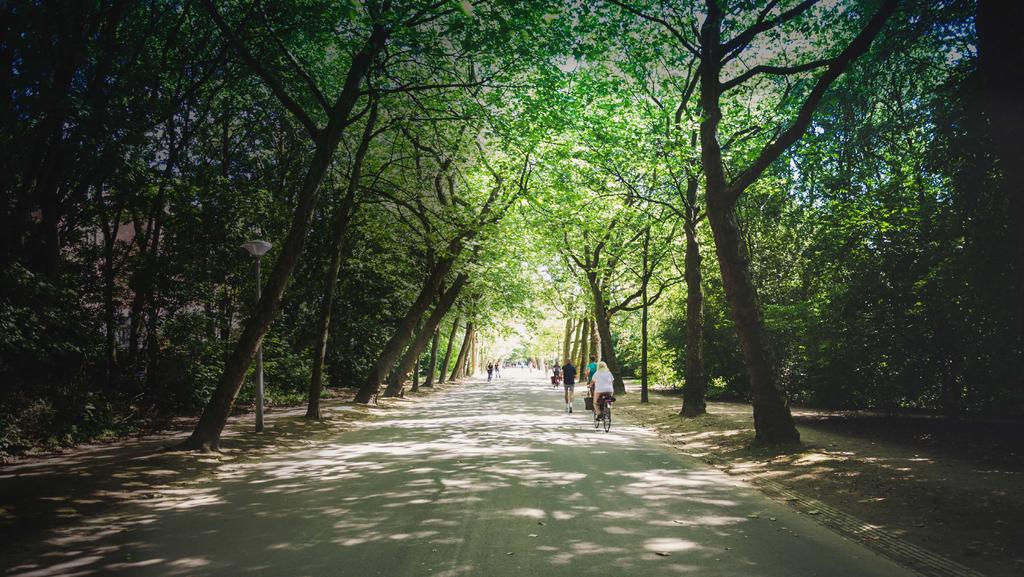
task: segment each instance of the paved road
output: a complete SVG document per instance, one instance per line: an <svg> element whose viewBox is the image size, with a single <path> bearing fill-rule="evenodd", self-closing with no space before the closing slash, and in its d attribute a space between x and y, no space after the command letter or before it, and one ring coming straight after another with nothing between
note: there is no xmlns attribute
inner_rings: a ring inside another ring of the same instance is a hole
<svg viewBox="0 0 1024 577"><path fill-rule="evenodd" d="M590 575L811 576L903 577L913 574L768 499L728 476L671 453L642 429L618 425L608 434L595 432L588 413L564 414L560 395L537 373L507 371L503 381L460 385L342 435L264 454L258 459L222 464L215 473L166 490L148 500L123 505L76 528L56 532L50 540L1 558L8 576L92 575L439 576Z"/></svg>

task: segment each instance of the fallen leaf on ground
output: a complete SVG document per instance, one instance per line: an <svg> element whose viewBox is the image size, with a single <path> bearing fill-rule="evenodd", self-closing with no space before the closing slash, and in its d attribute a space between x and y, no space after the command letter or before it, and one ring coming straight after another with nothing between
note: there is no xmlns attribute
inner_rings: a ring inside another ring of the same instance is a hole
<svg viewBox="0 0 1024 577"><path fill-rule="evenodd" d="M666 557L671 556L671 553L666 552L662 551L659 551L655 553L656 555Z"/></svg>

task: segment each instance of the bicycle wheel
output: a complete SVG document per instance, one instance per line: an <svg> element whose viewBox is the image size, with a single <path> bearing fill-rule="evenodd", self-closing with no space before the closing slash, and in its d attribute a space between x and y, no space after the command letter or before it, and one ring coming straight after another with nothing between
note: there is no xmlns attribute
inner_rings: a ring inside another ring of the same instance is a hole
<svg viewBox="0 0 1024 577"><path fill-rule="evenodd" d="M603 413L603 426L606 433L610 431L611 425L611 407L610 403L606 403Z"/></svg>

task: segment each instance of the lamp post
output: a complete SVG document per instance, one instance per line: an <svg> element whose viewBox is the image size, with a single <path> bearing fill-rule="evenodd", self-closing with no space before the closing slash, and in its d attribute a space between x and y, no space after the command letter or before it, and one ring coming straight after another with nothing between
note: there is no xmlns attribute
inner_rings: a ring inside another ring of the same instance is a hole
<svg viewBox="0 0 1024 577"><path fill-rule="evenodd" d="M256 385L257 391L255 432L262 432L264 425L264 417L263 413L264 401L264 389L262 355L262 342L256 351ZM256 299L258 304L261 297L261 277L260 260L263 255L271 249L272 244L266 241L260 240L251 240L240 245L252 256L255 257L256 287Z"/></svg>

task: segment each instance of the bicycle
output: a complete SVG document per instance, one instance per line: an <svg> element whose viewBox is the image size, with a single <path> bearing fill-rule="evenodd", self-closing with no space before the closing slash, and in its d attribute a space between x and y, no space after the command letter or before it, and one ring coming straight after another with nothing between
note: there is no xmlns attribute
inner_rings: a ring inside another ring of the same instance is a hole
<svg viewBox="0 0 1024 577"><path fill-rule="evenodd" d="M614 396L609 396L599 399L600 412L595 415L594 420L595 431L599 429L603 426L605 433L609 432L612 422L612 404L615 400Z"/></svg>

